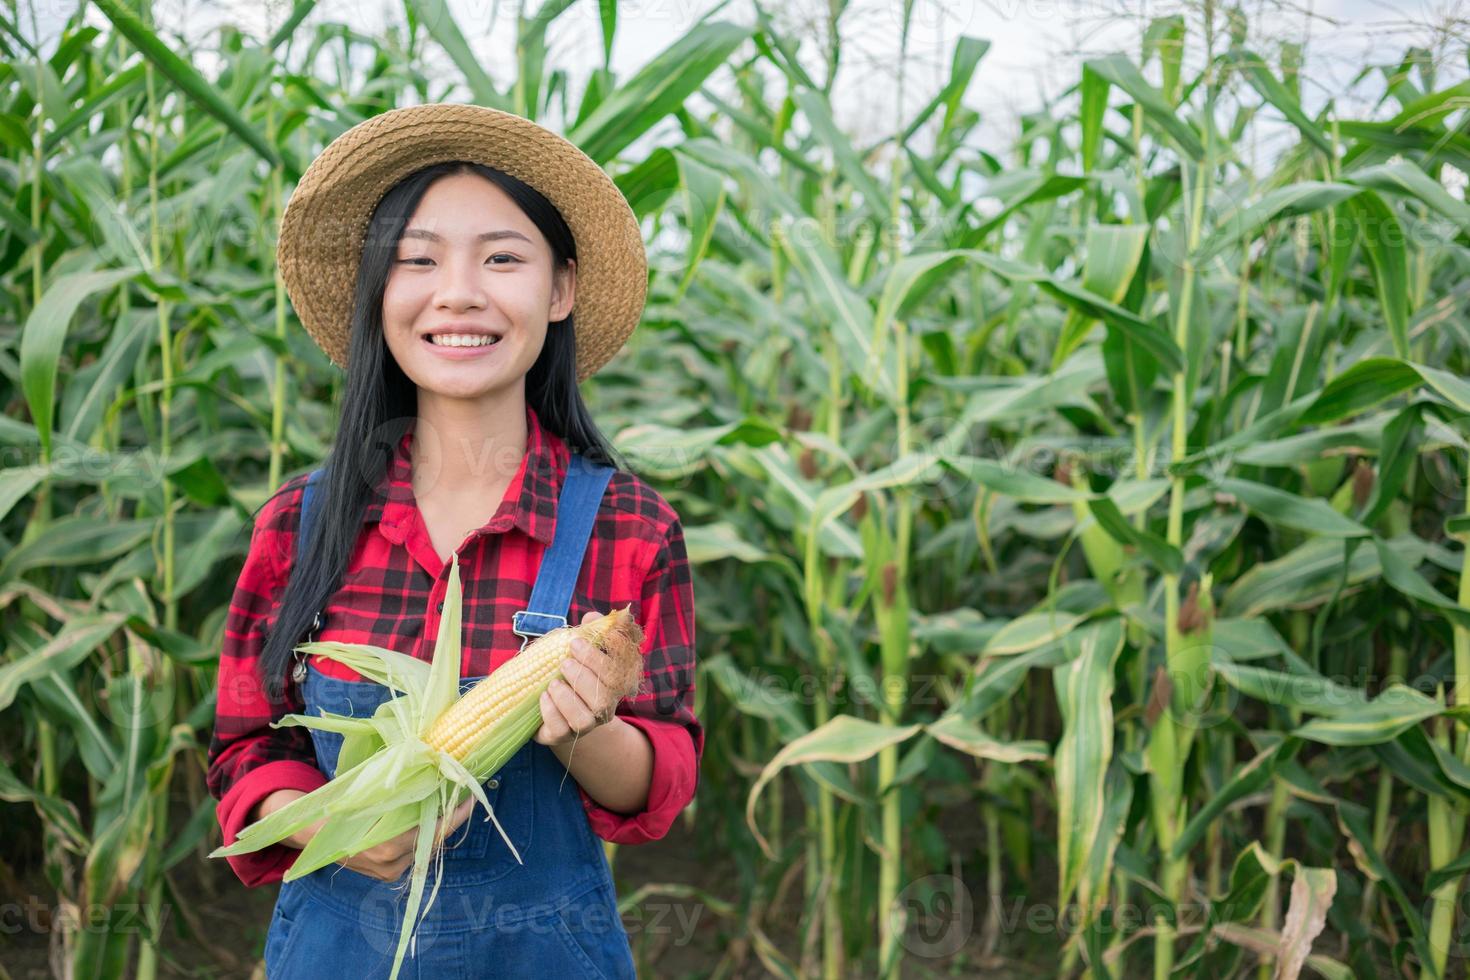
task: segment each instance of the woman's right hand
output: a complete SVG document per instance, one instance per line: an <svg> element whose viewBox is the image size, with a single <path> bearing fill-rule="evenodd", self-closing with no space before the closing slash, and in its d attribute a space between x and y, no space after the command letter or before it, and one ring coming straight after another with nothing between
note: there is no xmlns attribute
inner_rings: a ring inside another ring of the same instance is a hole
<svg viewBox="0 0 1470 980"><path fill-rule="evenodd" d="M387 882L396 881L412 865L418 832L418 827L412 827L393 838L342 859L337 863L367 876ZM440 843L461 826L471 813L475 800L471 797L462 802L448 817L439 821L436 844ZM306 793L300 790L284 789L270 793L258 806L257 820L267 815ZM282 842L298 849L303 848L325 824L323 819L287 837Z"/></svg>

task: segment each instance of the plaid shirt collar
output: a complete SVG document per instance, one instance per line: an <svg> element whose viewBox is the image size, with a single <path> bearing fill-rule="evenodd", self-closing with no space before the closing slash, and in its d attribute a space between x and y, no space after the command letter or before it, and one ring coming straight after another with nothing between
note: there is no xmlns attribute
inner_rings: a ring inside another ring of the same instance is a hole
<svg viewBox="0 0 1470 980"><path fill-rule="evenodd" d="M542 426L534 409L527 403L527 451L509 485L504 499L488 523L479 529L479 533L499 533L515 528L546 545L550 544L554 535L557 504L570 453L564 441L554 433ZM378 522L381 535L396 544L403 544L414 521L420 520L412 488L412 470L410 447L413 430L412 426L400 440L387 470L364 513L364 523Z"/></svg>

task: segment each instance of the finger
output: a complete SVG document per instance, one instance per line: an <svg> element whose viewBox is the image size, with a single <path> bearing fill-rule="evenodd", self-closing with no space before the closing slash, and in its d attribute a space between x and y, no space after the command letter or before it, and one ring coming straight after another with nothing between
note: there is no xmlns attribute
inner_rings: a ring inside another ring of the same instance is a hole
<svg viewBox="0 0 1470 980"><path fill-rule="evenodd" d="M578 660L570 659L565 662L562 670L564 681L575 690L582 700L594 714L600 714L609 707L610 695L610 688L606 681L591 668Z"/></svg>
<svg viewBox="0 0 1470 980"><path fill-rule="evenodd" d="M583 614L581 622L585 623L593 621L602 617L604 615L596 610L591 610Z"/></svg>
<svg viewBox="0 0 1470 980"><path fill-rule="evenodd" d="M543 744L552 745L570 735L571 731L557 704L552 698L548 690L542 693L540 699L540 705L543 722L542 726L538 733L538 740Z"/></svg>
<svg viewBox="0 0 1470 980"><path fill-rule="evenodd" d="M583 734L597 726L593 706L588 703L580 693L563 679L557 679L548 690L566 722L569 731L576 734Z"/></svg>
<svg viewBox="0 0 1470 980"><path fill-rule="evenodd" d="M591 709L586 705L579 694L562 680L557 680L552 682L547 692L560 711L570 732L583 733L595 727Z"/></svg>
<svg viewBox="0 0 1470 980"><path fill-rule="evenodd" d="M438 840L442 842L446 837L458 829L465 821L469 815L474 800L473 796L462 803L446 818L441 818Z"/></svg>
<svg viewBox="0 0 1470 980"><path fill-rule="evenodd" d="M393 882L401 875L402 871L399 867L399 861L376 861L363 864L354 869L370 877L386 882Z"/></svg>
<svg viewBox="0 0 1470 980"><path fill-rule="evenodd" d="M603 681L605 685L609 683L612 666L611 660L606 654L584 639L579 637L573 639L570 647L571 657L567 660L581 665ZM570 678L564 667L563 675Z"/></svg>

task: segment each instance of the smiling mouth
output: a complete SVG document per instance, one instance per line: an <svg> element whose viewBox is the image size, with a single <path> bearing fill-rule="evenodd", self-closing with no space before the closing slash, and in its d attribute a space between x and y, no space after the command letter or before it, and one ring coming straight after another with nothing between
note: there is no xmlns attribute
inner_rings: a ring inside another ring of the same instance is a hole
<svg viewBox="0 0 1470 980"><path fill-rule="evenodd" d="M434 335L426 335L426 341L432 345L451 348L473 348L494 346L500 342L501 338L494 336L466 336Z"/></svg>

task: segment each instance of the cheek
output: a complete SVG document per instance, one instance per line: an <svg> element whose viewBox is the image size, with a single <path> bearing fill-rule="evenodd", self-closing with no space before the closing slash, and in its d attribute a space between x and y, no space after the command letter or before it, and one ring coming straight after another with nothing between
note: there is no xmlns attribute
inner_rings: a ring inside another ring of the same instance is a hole
<svg viewBox="0 0 1470 980"><path fill-rule="evenodd" d="M546 346L546 329L544 325L532 325L528 329L524 346L524 356L527 369L539 359Z"/></svg>
<svg viewBox="0 0 1470 980"><path fill-rule="evenodd" d="M390 277L385 286L383 298L383 311L385 324L392 324L399 323L410 314L412 289L400 279Z"/></svg>
<svg viewBox="0 0 1470 980"><path fill-rule="evenodd" d="M383 330L391 346L400 346L406 343L406 338L411 338L422 304L411 283L394 283L391 279L385 289L382 302Z"/></svg>
<svg viewBox="0 0 1470 980"><path fill-rule="evenodd" d="M520 288L502 288L497 291L487 291L487 299L491 306L491 311L519 326L526 327L534 323L539 315L544 313L546 309L544 298L538 296L534 293Z"/></svg>

